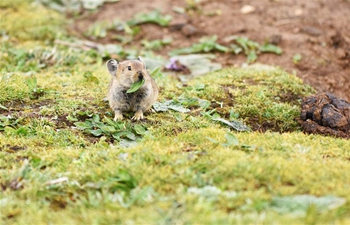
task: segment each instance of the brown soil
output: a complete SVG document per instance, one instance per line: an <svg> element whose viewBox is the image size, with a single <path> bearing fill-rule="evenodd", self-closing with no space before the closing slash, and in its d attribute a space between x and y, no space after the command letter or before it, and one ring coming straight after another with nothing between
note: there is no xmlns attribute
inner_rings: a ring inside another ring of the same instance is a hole
<svg viewBox="0 0 350 225"><path fill-rule="evenodd" d="M203 36L216 34L220 43L227 45L224 38L231 35L245 36L252 40L262 43L266 41L276 44L283 49L283 54L279 56L274 54L260 54L258 62L282 67L290 72L294 72L308 84L312 85L318 92L330 92L343 99L350 101L350 12L350 0L285 0L281 1L265 0L203 0L191 8L185 3L192 1L178 0L154 0L134 1L124 0L119 2L106 4L92 14L85 12L81 18L76 20L73 26L74 30L83 37L83 34L91 24L100 21L118 18L122 20L129 20L137 13L158 9L164 14L171 14L173 18L170 27L162 27L152 24L141 24L141 31L127 47L134 46L140 46L140 41L144 39L151 40L167 37L172 37L174 41L171 45L164 48L157 53L166 56L171 49L189 46ZM239 66L247 60L244 55L235 55L231 53L217 53L217 59L224 67L233 66ZM109 32L107 38L96 40L102 43L119 43L112 38L115 33ZM241 13L241 8L245 5L255 6L255 11L248 14ZM174 6L181 7L187 7L187 13L180 14L173 11ZM301 54L302 58L300 62L295 64L292 57L297 54Z"/></svg>

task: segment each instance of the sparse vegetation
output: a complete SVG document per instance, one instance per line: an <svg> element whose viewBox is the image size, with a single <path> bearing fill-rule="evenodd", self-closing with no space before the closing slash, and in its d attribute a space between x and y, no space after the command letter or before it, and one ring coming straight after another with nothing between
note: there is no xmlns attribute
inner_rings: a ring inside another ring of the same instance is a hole
<svg viewBox="0 0 350 225"><path fill-rule="evenodd" d="M193 78L184 84L175 77L166 75L158 68L152 72L161 90L158 102L145 121L133 123L128 116L121 122L112 122L113 114L104 99L109 77L100 54L96 50L84 51L65 46L55 46L53 42L44 45L46 39L52 40L51 33L36 35L1 26L10 37L1 41L0 112L0 218L2 224L103 224L132 223L189 224L310 223L349 223L350 211L349 181L350 177L350 141L343 139L303 134L295 120L300 114L300 99L315 91L296 77L280 69L261 66L242 69L229 68ZM31 4L1 5L6 10L26 10ZM50 10L40 7L43 13L39 19L46 21L45 15L54 15ZM52 24L61 24L61 18L51 17ZM25 14L21 21L31 20L31 15ZM296 212L292 204L300 205L300 210ZM61 28L55 27L52 33L60 33ZM26 41L16 46L17 40ZM332 203L333 208L324 206Z"/></svg>

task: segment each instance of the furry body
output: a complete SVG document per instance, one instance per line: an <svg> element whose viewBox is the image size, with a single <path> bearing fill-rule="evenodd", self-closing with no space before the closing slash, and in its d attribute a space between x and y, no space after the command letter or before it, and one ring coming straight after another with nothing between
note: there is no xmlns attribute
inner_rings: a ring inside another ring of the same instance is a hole
<svg viewBox="0 0 350 225"><path fill-rule="evenodd" d="M107 68L109 72L112 76L109 86L107 96L111 109L115 112L115 116L114 120L119 120L123 119L123 112L136 112L132 118L134 120L139 120L144 118L143 113L150 109L154 103L157 99L158 95L158 88L153 78L149 74L143 62L138 57L138 60L129 60L118 63L116 60L112 59L107 62ZM136 82L140 81L143 79L145 80L144 84L136 91L132 93L127 93L131 85Z"/></svg>

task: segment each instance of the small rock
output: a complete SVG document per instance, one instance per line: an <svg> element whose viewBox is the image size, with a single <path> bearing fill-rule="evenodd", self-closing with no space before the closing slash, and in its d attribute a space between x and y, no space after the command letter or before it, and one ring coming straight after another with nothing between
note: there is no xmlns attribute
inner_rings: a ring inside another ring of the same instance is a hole
<svg viewBox="0 0 350 225"><path fill-rule="evenodd" d="M190 24L186 24L186 25L182 27L181 31L184 35L189 36L195 35L197 32L197 28Z"/></svg>
<svg viewBox="0 0 350 225"><path fill-rule="evenodd" d="M302 32L312 36L320 36L322 33L323 32L319 29L314 27L308 26L304 27L301 30Z"/></svg>
<svg viewBox="0 0 350 225"><path fill-rule="evenodd" d="M184 17L180 17L182 18L177 18L171 21L170 25L169 23L169 28L171 31L175 31L180 30L188 23L188 19Z"/></svg>
<svg viewBox="0 0 350 225"><path fill-rule="evenodd" d="M280 35L273 35L269 37L269 43L276 45L280 44L282 40L282 36Z"/></svg>
<svg viewBox="0 0 350 225"><path fill-rule="evenodd" d="M301 9L296 9L294 12L295 17L296 16L300 16L303 15L303 10Z"/></svg>
<svg viewBox="0 0 350 225"><path fill-rule="evenodd" d="M331 104L327 104L323 106L322 113L322 124L325 126L332 127L330 128L342 127L348 124L348 122L344 115L341 114L337 108L336 108Z"/></svg>
<svg viewBox="0 0 350 225"><path fill-rule="evenodd" d="M255 7L250 5L245 5L240 9L242 10L240 10L242 14L247 14L251 13L255 11Z"/></svg>

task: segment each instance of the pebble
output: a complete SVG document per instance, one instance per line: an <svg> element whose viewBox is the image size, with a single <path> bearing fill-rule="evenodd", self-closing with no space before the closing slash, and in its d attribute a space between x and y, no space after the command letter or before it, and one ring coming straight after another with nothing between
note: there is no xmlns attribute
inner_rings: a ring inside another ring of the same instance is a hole
<svg viewBox="0 0 350 225"><path fill-rule="evenodd" d="M240 10L242 14L247 14L251 13L255 11L255 7L250 5L245 5L240 9L242 10Z"/></svg>

